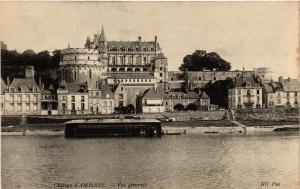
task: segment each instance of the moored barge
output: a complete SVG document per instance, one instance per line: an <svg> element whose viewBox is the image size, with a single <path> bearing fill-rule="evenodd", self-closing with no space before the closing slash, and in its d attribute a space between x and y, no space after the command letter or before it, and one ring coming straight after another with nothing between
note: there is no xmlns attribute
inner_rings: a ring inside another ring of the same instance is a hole
<svg viewBox="0 0 300 189"><path fill-rule="evenodd" d="M88 119L84 120L72 120L65 123L65 138L90 137L136 137L140 136L147 137L160 137L162 134L161 126L161 122L155 119Z"/></svg>

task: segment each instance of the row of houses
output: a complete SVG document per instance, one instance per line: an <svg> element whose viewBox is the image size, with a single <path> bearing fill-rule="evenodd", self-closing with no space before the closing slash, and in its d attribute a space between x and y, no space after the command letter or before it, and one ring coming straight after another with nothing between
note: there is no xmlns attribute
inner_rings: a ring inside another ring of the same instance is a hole
<svg viewBox="0 0 300 189"><path fill-rule="evenodd" d="M295 79L283 79L281 76L278 81L272 81L272 80L263 83L253 77L243 77L243 76L235 79L235 87L228 90L228 104L229 108L233 109L248 108L265 108L288 107L293 107L291 108L297 107L300 100L300 84L299 80Z"/></svg>
<svg viewBox="0 0 300 189"><path fill-rule="evenodd" d="M206 93L186 92L161 92L153 85L149 85L148 89L138 91L141 87L138 88L134 85L130 85L118 79L117 84L114 82L103 84L99 84L95 87L89 87L87 82L77 83L73 83L62 81L56 90L52 85L45 87L40 78L38 83L34 78L34 71L32 66L25 69L25 78L14 78L12 82L1 79L1 115L79 115L88 114L111 114L116 113L118 108L122 107L129 108L131 113L156 113L168 111L197 110L208 110L217 108L210 104L210 100ZM137 97L133 95L138 94Z"/></svg>

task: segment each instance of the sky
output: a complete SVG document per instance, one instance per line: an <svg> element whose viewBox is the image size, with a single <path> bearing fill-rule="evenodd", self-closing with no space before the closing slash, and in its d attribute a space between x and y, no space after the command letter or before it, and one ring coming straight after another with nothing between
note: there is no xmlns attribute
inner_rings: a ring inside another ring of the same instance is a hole
<svg viewBox="0 0 300 189"><path fill-rule="evenodd" d="M169 70L178 70L184 56L193 53L196 49L217 52L221 57L230 62L233 70L244 68L248 70L259 67L269 67L273 73L274 80L279 76L295 78L299 77L299 40L299 2L24 2L0 2L0 39L6 43L9 49L21 52L27 49L32 49L36 52L47 50L51 52L56 49L66 48L70 42L71 47L83 47L88 35L92 37L104 26L107 40L120 40L127 41L136 40L140 35L144 41L153 41L156 34L165 55L168 59Z"/></svg>

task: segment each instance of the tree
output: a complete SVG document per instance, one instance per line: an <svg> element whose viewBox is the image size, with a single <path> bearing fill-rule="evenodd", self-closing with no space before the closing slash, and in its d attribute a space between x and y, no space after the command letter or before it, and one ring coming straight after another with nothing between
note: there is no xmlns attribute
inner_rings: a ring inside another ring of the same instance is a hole
<svg viewBox="0 0 300 189"><path fill-rule="evenodd" d="M205 91L210 98L210 102L213 104L215 104L221 107L223 107L227 108L228 106L228 89L232 88L234 87L234 83L232 79L230 77L229 79L216 81L217 82L210 82L205 85L203 90Z"/></svg>
<svg viewBox="0 0 300 189"><path fill-rule="evenodd" d="M185 110L188 111L197 111L198 109L197 105L193 103L189 103L191 104L188 104Z"/></svg>
<svg viewBox="0 0 300 189"><path fill-rule="evenodd" d="M177 104L174 106L174 110L179 111L183 111L185 109L183 105L181 104Z"/></svg>
<svg viewBox="0 0 300 189"><path fill-rule="evenodd" d="M218 55L217 53L213 52L207 53L206 51L200 50L195 50L195 51L191 56L190 54L186 55L183 59L183 64L178 68L182 71L188 70L189 71L201 71L204 69L208 69L212 71L214 69L218 70L219 71L228 71L232 68L231 67L230 63L225 60Z"/></svg>

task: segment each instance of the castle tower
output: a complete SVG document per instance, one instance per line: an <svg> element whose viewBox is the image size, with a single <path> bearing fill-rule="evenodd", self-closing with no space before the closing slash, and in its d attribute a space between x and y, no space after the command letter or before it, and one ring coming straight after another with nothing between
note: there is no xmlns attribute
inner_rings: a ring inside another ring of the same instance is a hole
<svg viewBox="0 0 300 189"><path fill-rule="evenodd" d="M60 80L64 80L68 83L87 83L89 88L96 88L102 82L106 68L105 64L99 55L99 51L94 49L82 48L68 48L63 50L62 49L62 54L61 59L59 64L60 74Z"/></svg>
<svg viewBox="0 0 300 189"><path fill-rule="evenodd" d="M157 80L157 86L158 90L162 92L166 92L167 91L168 73L168 66L167 59L163 53L159 53L155 59L154 58L153 73L154 76Z"/></svg>

